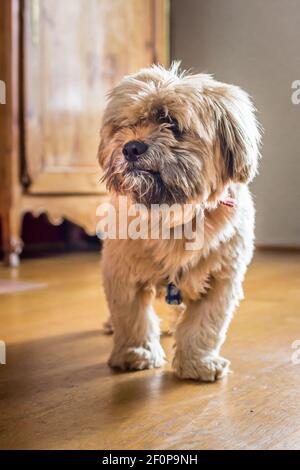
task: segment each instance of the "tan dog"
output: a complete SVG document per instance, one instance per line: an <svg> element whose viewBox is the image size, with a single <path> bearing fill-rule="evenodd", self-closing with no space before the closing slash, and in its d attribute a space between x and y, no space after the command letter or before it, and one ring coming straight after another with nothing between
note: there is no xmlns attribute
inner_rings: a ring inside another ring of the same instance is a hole
<svg viewBox="0 0 300 470"><path fill-rule="evenodd" d="M253 252L254 207L247 185L256 174L259 152L260 135L252 104L247 94L237 87L217 82L209 74L190 75L178 72L178 63L169 70L155 66L126 77L111 91L104 117L98 158L104 171L104 179L113 195L128 195L131 201L145 204L148 208L152 203L181 204L198 201L204 209L204 242L201 250L187 251L183 240L119 239L105 241L103 255L104 286L114 328L114 346L109 362L111 366L123 369L142 369L162 366L166 358L160 343L159 321L151 305L155 294L172 280L179 290L186 308L178 323L175 335L175 353L173 364L177 377L208 381L212 381L225 375L229 367L229 361L218 355L234 311L243 295L242 282ZM222 203L229 195L235 201L234 208Z"/></svg>

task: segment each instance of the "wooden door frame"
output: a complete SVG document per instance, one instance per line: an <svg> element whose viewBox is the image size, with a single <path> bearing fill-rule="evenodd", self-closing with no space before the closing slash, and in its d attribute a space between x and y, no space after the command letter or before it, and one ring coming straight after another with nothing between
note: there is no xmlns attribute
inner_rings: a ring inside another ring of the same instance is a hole
<svg viewBox="0 0 300 470"><path fill-rule="evenodd" d="M21 195L20 172L20 65L20 0L2 0L1 4L0 27L0 33L1 37L0 44L1 49L0 56L0 63L1 79L6 83L6 105L0 105L0 170L1 180L0 209L2 229L2 238L3 250L6 256L13 256L10 260L5 259L11 264L17 263L17 258L14 259L13 254L18 254L21 250L22 245L20 237L20 203Z"/></svg>
<svg viewBox="0 0 300 470"><path fill-rule="evenodd" d="M152 16L153 20L152 29L153 29L154 47L153 62L158 63L165 66L169 66L170 58L170 0L152 0L152 5L153 11Z"/></svg>

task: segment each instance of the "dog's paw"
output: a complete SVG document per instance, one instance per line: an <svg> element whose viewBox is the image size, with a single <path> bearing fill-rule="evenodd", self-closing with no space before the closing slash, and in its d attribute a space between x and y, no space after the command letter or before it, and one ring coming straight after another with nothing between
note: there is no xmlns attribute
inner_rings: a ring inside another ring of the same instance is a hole
<svg viewBox="0 0 300 470"><path fill-rule="evenodd" d="M109 365L113 368L117 368L123 370L139 370L157 368L162 367L166 361L164 352L160 344L158 342L155 344L150 344L145 347L131 347L125 348L117 352L113 352L109 360Z"/></svg>
<svg viewBox="0 0 300 470"><path fill-rule="evenodd" d="M191 379L198 380L206 382L213 382L225 376L229 371L230 361L219 356L210 355L191 358L185 358L180 354L176 354L173 362L173 366L176 374L179 378L184 379Z"/></svg>

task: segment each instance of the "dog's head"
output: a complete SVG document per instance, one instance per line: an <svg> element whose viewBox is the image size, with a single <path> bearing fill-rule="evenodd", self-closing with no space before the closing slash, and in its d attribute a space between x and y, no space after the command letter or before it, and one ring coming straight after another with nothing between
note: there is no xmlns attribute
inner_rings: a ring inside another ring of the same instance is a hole
<svg viewBox="0 0 300 470"><path fill-rule="evenodd" d="M179 72L177 63L169 71L157 65L126 77L111 91L104 115L99 152L99 159L104 171L103 177L109 189L119 194L129 195L134 201L149 205L153 203L186 203L190 201L209 202L216 200L230 182L248 183L254 176L257 169L260 136L252 104L247 94L237 87L217 82L210 76L205 74L191 75Z"/></svg>

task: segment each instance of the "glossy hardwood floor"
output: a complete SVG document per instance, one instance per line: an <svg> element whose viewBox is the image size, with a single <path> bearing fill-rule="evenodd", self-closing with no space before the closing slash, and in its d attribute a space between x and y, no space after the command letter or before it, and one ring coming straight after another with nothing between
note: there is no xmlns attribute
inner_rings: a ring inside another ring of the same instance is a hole
<svg viewBox="0 0 300 470"><path fill-rule="evenodd" d="M19 270L0 269L0 279L14 279L48 284L35 289L17 293L0 295L0 339L7 343L7 365L0 365L0 449L255 449L300 449L300 366L292 363L292 343L300 338L300 253L258 252L248 273L245 286L246 296L234 319L223 352L232 362L233 374L214 385L179 381L172 374L170 363L163 369L133 373L118 373L112 371L105 365L113 338L100 332L107 311L100 283L100 265L97 254L67 256L41 260L24 261ZM170 360L172 355L172 337L162 336L162 343ZM158 305L164 319L163 329L167 329L169 313L164 305Z"/></svg>

